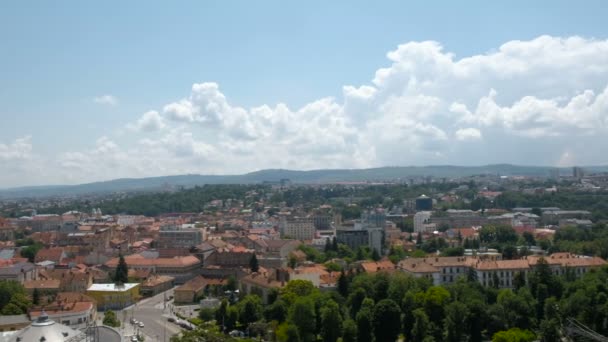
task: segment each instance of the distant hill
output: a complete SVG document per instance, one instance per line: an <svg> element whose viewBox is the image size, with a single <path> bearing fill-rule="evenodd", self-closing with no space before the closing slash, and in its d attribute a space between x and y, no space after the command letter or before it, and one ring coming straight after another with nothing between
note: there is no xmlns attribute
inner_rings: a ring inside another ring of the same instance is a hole
<svg viewBox="0 0 608 342"><path fill-rule="evenodd" d="M508 176L548 176L553 167L531 166L521 166L506 164L496 164L481 166L429 166L385 167L365 169L327 169L304 171L277 169L262 170L241 175L183 175L141 178L127 178L75 185L40 186L24 187L0 190L0 198L38 197L79 195L101 193L144 191L159 191L167 186L176 187L190 187L206 184L254 184L269 181L274 182L283 179L287 179L296 184L378 181L387 181L428 176L442 178L454 178L485 174L496 174ZM608 166L590 166L583 169L593 172L608 172ZM560 169L562 176L571 174L571 168Z"/></svg>

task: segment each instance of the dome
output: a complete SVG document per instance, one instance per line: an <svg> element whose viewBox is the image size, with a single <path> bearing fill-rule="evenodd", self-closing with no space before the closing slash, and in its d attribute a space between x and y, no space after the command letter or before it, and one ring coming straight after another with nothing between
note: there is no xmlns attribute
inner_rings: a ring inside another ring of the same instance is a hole
<svg viewBox="0 0 608 342"><path fill-rule="evenodd" d="M83 340L86 336L81 332L73 329L65 325L57 323L49 319L47 314L43 312L38 318L38 319L29 326L25 328L15 335L8 341L15 342L55 342L78 341Z"/></svg>

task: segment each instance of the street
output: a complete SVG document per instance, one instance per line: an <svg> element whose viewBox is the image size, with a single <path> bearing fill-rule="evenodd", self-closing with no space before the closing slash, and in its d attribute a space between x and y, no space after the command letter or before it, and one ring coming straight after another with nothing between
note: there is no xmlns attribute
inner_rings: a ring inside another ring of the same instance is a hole
<svg viewBox="0 0 608 342"><path fill-rule="evenodd" d="M126 308L122 312L118 313L118 317L125 328L123 336L130 336L139 332L143 332L147 341L153 341L168 342L172 336L179 333L182 329L177 325L166 320L170 315L170 303L167 299L173 295L173 289L163 292L153 297L147 298L130 307ZM135 327L129 322L133 318L145 324L143 328ZM167 301L165 302L166 295Z"/></svg>

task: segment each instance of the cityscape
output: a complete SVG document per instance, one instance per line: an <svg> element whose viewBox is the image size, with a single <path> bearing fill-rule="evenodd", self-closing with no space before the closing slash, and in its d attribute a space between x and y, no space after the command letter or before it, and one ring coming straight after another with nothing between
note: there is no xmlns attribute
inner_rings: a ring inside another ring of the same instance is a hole
<svg viewBox="0 0 608 342"><path fill-rule="evenodd" d="M204 341L349 342L555 342L608 341L608 77L608 6L604 1L464 2L306 2L182 1L171 3L111 0L103 3L30 1L0 4L0 104L0 342L200 342Z"/></svg>

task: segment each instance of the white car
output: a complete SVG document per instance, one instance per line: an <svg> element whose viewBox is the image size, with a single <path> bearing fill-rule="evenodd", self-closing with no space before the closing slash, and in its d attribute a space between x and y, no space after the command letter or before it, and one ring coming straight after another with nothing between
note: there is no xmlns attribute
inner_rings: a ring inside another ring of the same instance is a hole
<svg viewBox="0 0 608 342"><path fill-rule="evenodd" d="M141 328L145 328L143 327L145 326L143 322L139 322L137 325Z"/></svg>

